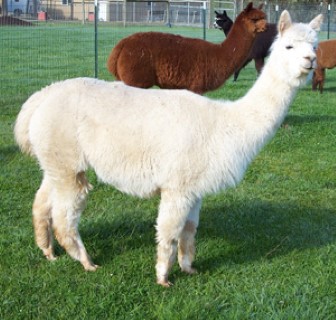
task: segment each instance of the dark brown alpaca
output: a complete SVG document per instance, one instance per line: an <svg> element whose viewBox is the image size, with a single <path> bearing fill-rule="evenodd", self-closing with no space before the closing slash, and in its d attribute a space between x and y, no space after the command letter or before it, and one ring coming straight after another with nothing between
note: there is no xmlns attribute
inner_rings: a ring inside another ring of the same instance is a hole
<svg viewBox="0 0 336 320"><path fill-rule="evenodd" d="M234 81L236 81L242 68L244 68L247 64L253 60L255 61L255 67L259 75L265 63L265 59L269 54L270 48L277 34L277 28L276 24L267 23L265 32L258 33L255 40L251 50L245 62L242 67L236 70L234 74ZM222 14L215 11L216 16L215 18L214 27L223 30L223 31L227 37L229 33L234 22L227 15L225 9Z"/></svg>
<svg viewBox="0 0 336 320"><path fill-rule="evenodd" d="M258 9L254 8L250 2L237 18L227 39L222 44L215 44L203 40L187 38L176 35L154 32L136 33L120 41L113 49L108 59L107 65L108 69L117 79L135 87L148 88L156 85L161 88L174 89L188 89L196 93L202 94L208 91L214 90L221 86L245 61L252 46L257 33L264 31L266 24L265 13Z"/></svg>

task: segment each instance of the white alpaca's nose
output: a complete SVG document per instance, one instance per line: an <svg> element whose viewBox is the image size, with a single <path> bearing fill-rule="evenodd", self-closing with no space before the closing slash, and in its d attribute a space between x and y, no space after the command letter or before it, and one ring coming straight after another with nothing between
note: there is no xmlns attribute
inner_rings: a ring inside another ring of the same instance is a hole
<svg viewBox="0 0 336 320"><path fill-rule="evenodd" d="M316 67L316 56L315 54L311 54L311 55L305 57L305 58L308 62L310 66L308 69L312 69Z"/></svg>

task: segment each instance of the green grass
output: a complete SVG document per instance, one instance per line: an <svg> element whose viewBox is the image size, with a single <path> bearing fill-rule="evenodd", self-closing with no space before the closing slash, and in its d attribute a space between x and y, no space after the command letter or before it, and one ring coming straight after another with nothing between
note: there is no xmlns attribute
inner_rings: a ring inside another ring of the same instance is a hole
<svg viewBox="0 0 336 320"><path fill-rule="evenodd" d="M60 258L52 263L45 260L34 242L31 218L31 204L41 179L41 173L35 161L21 154L15 145L12 133L13 122L23 102L31 93L52 81L77 76L93 76L92 28L75 25L67 27L55 24L33 28L0 28L0 60L2 72L0 76L0 270L0 319L254 319L334 319L336 312L336 145L336 70L328 70L325 93L312 92L309 85L300 90L286 119L274 138L252 163L243 182L235 189L205 198L201 213L201 220L197 238L197 254L195 265L199 273L193 276L186 276L175 265L170 276L175 285L167 290L155 284L155 221L159 199L143 200L127 196L97 181L93 171L88 175L95 188L91 193L80 226L81 235L95 262L101 266L96 273L86 273L78 262L72 261L58 245L55 249ZM245 94L255 81L255 70L250 65L241 73L237 84L230 80L220 89L207 95L214 98L235 99ZM99 36L99 76L109 80L104 63L112 46L128 29L110 29L105 25ZM178 32L192 29L173 29Z"/></svg>

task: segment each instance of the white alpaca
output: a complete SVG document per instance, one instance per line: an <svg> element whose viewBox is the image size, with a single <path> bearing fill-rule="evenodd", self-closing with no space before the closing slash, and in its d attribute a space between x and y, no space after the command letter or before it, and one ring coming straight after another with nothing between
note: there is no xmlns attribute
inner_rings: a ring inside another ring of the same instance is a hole
<svg viewBox="0 0 336 320"><path fill-rule="evenodd" d="M214 101L184 90L147 90L129 87L119 82L107 82L85 78L74 79L56 83L32 95L23 106L16 123L15 130L16 139L22 150L36 156L44 174L43 181L36 195L33 207L34 228L37 243L48 259L54 260L52 232L52 227L58 241L72 257L80 261L86 270L94 270L98 267L93 264L82 242L77 228L86 195L90 187L85 177L85 171L91 166L99 178L124 192L141 197L148 197L157 193L162 194L157 221L157 240L158 244L156 270L158 283L169 287L168 274L178 250L178 259L181 269L188 273L193 273L192 262L194 258L194 240L199 220L199 213L203 196L235 185L242 179L248 165L280 125L299 86L304 83L308 74L315 66L314 44L318 38L316 32L322 21L322 15L318 16L309 24L292 24L289 12L283 11L278 24L279 34L264 70L255 84L244 97L236 101Z"/></svg>

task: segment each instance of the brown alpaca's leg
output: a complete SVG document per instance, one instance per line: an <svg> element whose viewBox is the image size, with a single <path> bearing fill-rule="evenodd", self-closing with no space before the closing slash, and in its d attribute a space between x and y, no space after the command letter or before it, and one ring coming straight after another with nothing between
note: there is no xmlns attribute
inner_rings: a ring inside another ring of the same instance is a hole
<svg viewBox="0 0 336 320"><path fill-rule="evenodd" d="M55 183L53 196L52 215L54 229L56 238L60 244L72 258L80 261L86 271L96 271L97 265L93 264L89 256L81 239L78 229L78 225L81 213L84 208L85 203L85 199L90 187L83 172L75 176L71 176Z"/></svg>
<svg viewBox="0 0 336 320"><path fill-rule="evenodd" d="M257 71L257 72L259 76L261 72L264 65L264 58L257 58L259 59L255 59L255 67Z"/></svg>
<svg viewBox="0 0 336 320"><path fill-rule="evenodd" d="M322 71L320 83L320 93L323 93L325 78L325 69L322 70Z"/></svg>
<svg viewBox="0 0 336 320"><path fill-rule="evenodd" d="M235 82L238 78L240 71L250 62L251 62L252 59L247 59L249 60L246 60L242 67L236 70L234 74L234 80Z"/></svg>
<svg viewBox="0 0 336 320"><path fill-rule="evenodd" d="M159 213L157 220L157 260L156 267L157 283L168 288L171 284L168 280L168 274L176 258L177 246L178 239L179 239L187 217L192 205L189 199L183 197L183 196L167 191L162 191Z"/></svg>
<svg viewBox="0 0 336 320"><path fill-rule="evenodd" d="M239 74L241 69L239 69L235 71L234 76L234 81L233 79L234 82L237 81Z"/></svg>
<svg viewBox="0 0 336 320"><path fill-rule="evenodd" d="M41 249L48 260L54 260L57 258L54 256L53 245L52 227L51 212L51 201L50 197L51 189L51 184L48 178L44 177L43 181L39 189L36 194L33 206L33 221L35 237L36 242L39 248Z"/></svg>
<svg viewBox="0 0 336 320"><path fill-rule="evenodd" d="M317 90L318 83L317 78L316 70L315 69L313 73L312 84L312 89L313 91Z"/></svg>
<svg viewBox="0 0 336 320"><path fill-rule="evenodd" d="M178 242L178 259L181 270L187 273L192 274L197 273L196 269L192 268L192 264L194 259L195 253L195 237L199 221L199 213L201 206L201 199L195 203L190 212Z"/></svg>

